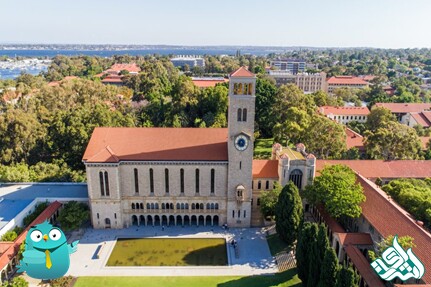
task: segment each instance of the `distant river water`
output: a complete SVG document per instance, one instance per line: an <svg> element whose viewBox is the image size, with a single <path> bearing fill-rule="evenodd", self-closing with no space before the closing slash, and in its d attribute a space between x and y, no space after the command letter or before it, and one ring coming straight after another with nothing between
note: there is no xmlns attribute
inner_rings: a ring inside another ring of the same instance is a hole
<svg viewBox="0 0 431 287"><path fill-rule="evenodd" d="M165 55L234 55L238 51L234 48L230 49L200 49L156 49L134 50L100 50L102 51L94 50L0 50L0 56L7 56L11 58L18 57L43 58L51 58L58 55L73 56L82 55L106 57L110 57L114 55L126 55L126 54L134 56L139 55L150 55L154 54ZM27 69L0 69L0 79L13 79L20 75L21 71L35 75L47 69L33 69L29 68ZM251 49L241 49L241 53L246 54L251 54L259 56L274 52L270 51L250 48Z"/></svg>

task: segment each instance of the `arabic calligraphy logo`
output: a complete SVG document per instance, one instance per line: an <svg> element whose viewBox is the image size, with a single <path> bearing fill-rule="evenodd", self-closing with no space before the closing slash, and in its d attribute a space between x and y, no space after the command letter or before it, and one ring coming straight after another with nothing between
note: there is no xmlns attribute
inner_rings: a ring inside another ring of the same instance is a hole
<svg viewBox="0 0 431 287"><path fill-rule="evenodd" d="M425 271L425 267L412 251L411 247L406 251L402 248L398 242L398 236L394 236L393 245L388 247L382 254L382 256L371 263L372 267L383 280L390 281L396 277L400 278L401 280L405 281L411 278L420 279L424 275Z"/></svg>

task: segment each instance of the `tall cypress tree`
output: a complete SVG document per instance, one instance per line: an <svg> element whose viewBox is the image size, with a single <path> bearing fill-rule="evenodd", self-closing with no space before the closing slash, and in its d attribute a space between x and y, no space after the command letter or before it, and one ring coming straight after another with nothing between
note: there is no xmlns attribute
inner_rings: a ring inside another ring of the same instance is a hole
<svg viewBox="0 0 431 287"><path fill-rule="evenodd" d="M359 285L358 286L359 277L351 267L347 267L343 266L339 271L337 275L337 282L335 286L336 287L358 287Z"/></svg>
<svg viewBox="0 0 431 287"><path fill-rule="evenodd" d="M310 261L314 260L313 257L310 246L317 240L318 228L317 224L307 222L303 224L303 225L299 234L296 249L296 257L297 265L298 277L302 280L303 286L307 286L309 275Z"/></svg>
<svg viewBox="0 0 431 287"><path fill-rule="evenodd" d="M318 287L322 287L335 286L336 284L337 278L337 274L339 269L339 265L337 257L335 252L333 248L329 247L325 249L325 254L321 269L320 278L319 282L317 286Z"/></svg>
<svg viewBox="0 0 431 287"><path fill-rule="evenodd" d="M317 236L316 234L315 240L310 241L309 246L311 251L309 259L309 265L308 278L307 287L314 287L318 285L320 279L321 271L326 249L329 248L329 241L326 234L326 228L322 223L318 229Z"/></svg>
<svg viewBox="0 0 431 287"><path fill-rule="evenodd" d="M303 211L302 202L299 193L298 189L291 180L289 183L284 186L281 192L277 203L275 209L276 230L282 240L286 242L287 244L292 245L297 238L299 228L303 219Z"/></svg>

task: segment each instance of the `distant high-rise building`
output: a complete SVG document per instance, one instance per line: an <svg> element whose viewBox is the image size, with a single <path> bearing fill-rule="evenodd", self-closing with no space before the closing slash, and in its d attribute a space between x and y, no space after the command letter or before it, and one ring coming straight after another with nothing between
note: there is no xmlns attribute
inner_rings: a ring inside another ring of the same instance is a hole
<svg viewBox="0 0 431 287"><path fill-rule="evenodd" d="M283 71L287 71L293 74L296 74L305 72L307 67L305 60L299 59L277 59L272 61L271 62L271 67L275 68L277 70Z"/></svg>
<svg viewBox="0 0 431 287"><path fill-rule="evenodd" d="M171 61L175 67L179 67L184 68L184 66L188 65L191 68L198 66L196 67L205 67L205 62L204 58L200 57L192 56L177 56L179 57L172 58Z"/></svg>

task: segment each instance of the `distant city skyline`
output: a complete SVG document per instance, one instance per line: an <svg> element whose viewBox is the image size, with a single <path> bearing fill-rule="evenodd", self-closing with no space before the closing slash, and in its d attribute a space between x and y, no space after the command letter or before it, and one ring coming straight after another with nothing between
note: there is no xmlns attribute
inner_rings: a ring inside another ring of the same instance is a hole
<svg viewBox="0 0 431 287"><path fill-rule="evenodd" d="M348 47L401 48L431 48L431 38L427 37L431 19L428 14L431 9L431 0L364 0L356 3L340 0L305 0L301 1L281 0L236 0L202 1L194 0L180 1L168 0L128 0L124 1L104 0L86 1L82 0L68 1L43 0L39 1L23 0L2 2L0 43L35 44L123 44L209 46L225 45L234 46L263 46Z"/></svg>

